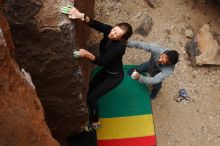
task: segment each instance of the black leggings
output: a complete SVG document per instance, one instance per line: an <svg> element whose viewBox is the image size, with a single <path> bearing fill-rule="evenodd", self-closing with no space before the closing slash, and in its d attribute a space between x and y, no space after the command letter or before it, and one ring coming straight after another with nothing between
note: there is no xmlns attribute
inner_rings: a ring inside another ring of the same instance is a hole
<svg viewBox="0 0 220 146"><path fill-rule="evenodd" d="M112 74L105 72L107 71L101 70L95 76L90 82L89 90L87 98L87 102L89 109L89 117L90 123L93 122L98 122L98 115L99 109L97 103L98 98L99 98L114 88L122 82L124 77L124 73L123 72L118 74Z"/></svg>

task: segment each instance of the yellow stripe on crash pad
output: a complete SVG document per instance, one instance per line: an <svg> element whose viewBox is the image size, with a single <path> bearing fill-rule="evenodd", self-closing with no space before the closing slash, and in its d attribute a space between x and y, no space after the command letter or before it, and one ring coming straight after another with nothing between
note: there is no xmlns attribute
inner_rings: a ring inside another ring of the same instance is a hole
<svg viewBox="0 0 220 146"><path fill-rule="evenodd" d="M127 138L131 138L140 137L156 135L155 134L153 122L153 119L152 114L147 114L149 115L130 116L125 117L109 118L101 118L100 120L101 124L101 128L97 130L97 139L100 140L120 139Z"/></svg>

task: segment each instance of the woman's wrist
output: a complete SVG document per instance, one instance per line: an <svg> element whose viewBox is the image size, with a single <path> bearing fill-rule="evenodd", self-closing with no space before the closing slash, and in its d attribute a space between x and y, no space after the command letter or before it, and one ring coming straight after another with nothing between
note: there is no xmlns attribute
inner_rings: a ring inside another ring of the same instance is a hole
<svg viewBox="0 0 220 146"><path fill-rule="evenodd" d="M95 59L95 57L92 53L88 52L86 52L88 53L84 56L91 61L94 61Z"/></svg>
<svg viewBox="0 0 220 146"><path fill-rule="evenodd" d="M94 61L95 60L95 56L94 55L90 53L88 57L88 58L90 61Z"/></svg>
<svg viewBox="0 0 220 146"><path fill-rule="evenodd" d="M90 21L90 17L88 17L88 16L84 14L84 19L82 21L86 23L89 23Z"/></svg>
<svg viewBox="0 0 220 146"><path fill-rule="evenodd" d="M80 15L82 15L78 18L82 21L86 20L85 19L85 13L81 13Z"/></svg>

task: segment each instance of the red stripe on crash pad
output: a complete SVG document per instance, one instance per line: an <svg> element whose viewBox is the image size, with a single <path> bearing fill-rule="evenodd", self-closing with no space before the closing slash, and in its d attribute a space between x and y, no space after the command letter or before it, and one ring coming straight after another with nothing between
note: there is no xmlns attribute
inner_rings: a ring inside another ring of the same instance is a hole
<svg viewBox="0 0 220 146"><path fill-rule="evenodd" d="M120 139L106 140L98 140L98 146L156 146L156 137L154 136L149 136L145 137L131 138L124 139Z"/></svg>

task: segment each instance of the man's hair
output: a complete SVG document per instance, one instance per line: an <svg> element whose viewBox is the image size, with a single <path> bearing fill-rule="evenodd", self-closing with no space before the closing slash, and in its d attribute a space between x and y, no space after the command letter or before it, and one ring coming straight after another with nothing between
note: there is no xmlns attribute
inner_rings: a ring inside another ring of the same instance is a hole
<svg viewBox="0 0 220 146"><path fill-rule="evenodd" d="M130 39L129 38L133 33L132 27L129 23L123 22L116 25L117 26L121 28L121 29L125 31L125 33L121 38L121 39L126 40Z"/></svg>
<svg viewBox="0 0 220 146"><path fill-rule="evenodd" d="M176 64L178 61L179 57L179 53L177 51L173 50L168 50L164 52L168 57L169 58L169 62L172 64Z"/></svg>

